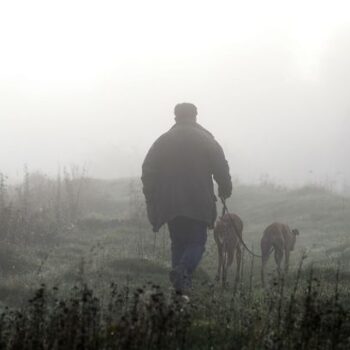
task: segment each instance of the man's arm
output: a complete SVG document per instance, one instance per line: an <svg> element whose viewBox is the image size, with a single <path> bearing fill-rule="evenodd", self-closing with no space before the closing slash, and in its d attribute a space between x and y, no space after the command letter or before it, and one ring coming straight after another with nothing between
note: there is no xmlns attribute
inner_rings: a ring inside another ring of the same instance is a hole
<svg viewBox="0 0 350 350"><path fill-rule="evenodd" d="M151 147L146 156L142 166L142 175L141 179L143 184L143 192L145 196L147 203L152 203L154 195L156 186L157 168L157 148L155 143Z"/></svg>
<svg viewBox="0 0 350 350"><path fill-rule="evenodd" d="M157 182L158 169L159 153L159 146L157 140L152 146L146 156L142 166L142 175L141 179L143 184L143 191L146 201L147 210L148 218L153 227L154 227L156 220L154 207L154 199L156 190Z"/></svg>
<svg viewBox="0 0 350 350"><path fill-rule="evenodd" d="M214 142L211 148L210 157L212 169L213 176L218 185L218 193L219 197L225 199L230 197L232 193L232 183L229 168L229 166L222 148L217 141L214 140Z"/></svg>

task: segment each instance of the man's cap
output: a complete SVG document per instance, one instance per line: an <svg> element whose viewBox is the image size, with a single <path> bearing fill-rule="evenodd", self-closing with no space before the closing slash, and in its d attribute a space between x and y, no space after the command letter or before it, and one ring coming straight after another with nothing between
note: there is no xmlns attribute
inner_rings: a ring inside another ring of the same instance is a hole
<svg viewBox="0 0 350 350"><path fill-rule="evenodd" d="M195 105L191 103L180 103L175 106L174 113L176 117L175 120L177 121L182 120L195 121L196 119L197 113L197 109Z"/></svg>

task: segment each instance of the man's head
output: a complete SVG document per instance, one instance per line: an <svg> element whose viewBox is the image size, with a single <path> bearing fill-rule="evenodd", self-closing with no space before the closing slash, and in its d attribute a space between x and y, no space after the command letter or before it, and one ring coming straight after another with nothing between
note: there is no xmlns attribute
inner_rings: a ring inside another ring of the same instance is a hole
<svg viewBox="0 0 350 350"><path fill-rule="evenodd" d="M195 122L196 120L197 113L197 109L195 105L190 103L182 103L176 105L174 110L175 118L176 122L187 121L191 122Z"/></svg>

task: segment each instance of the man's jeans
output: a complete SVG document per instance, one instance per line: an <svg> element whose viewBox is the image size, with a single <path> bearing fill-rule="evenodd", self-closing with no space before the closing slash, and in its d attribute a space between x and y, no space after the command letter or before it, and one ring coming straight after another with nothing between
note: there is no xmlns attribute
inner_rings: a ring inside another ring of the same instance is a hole
<svg viewBox="0 0 350 350"><path fill-rule="evenodd" d="M207 239L207 223L184 217L179 216L168 223L171 241L172 265L173 270L183 268L186 275L191 279L192 274L198 265L205 250L205 246Z"/></svg>

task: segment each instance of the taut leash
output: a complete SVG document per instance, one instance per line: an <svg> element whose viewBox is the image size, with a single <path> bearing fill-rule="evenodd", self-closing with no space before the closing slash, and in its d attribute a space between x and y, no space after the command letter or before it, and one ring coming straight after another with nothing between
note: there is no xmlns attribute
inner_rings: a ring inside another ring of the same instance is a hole
<svg viewBox="0 0 350 350"><path fill-rule="evenodd" d="M236 235L243 246L252 256L259 258L261 258L261 256L256 254L249 249L246 244L243 240L241 236L238 234L238 230L234 221L231 217L232 216L228 215L233 226L235 231ZM222 213L222 218L225 214L225 213L229 214L229 211L227 207L226 202L223 198L220 197L223 206Z"/></svg>

